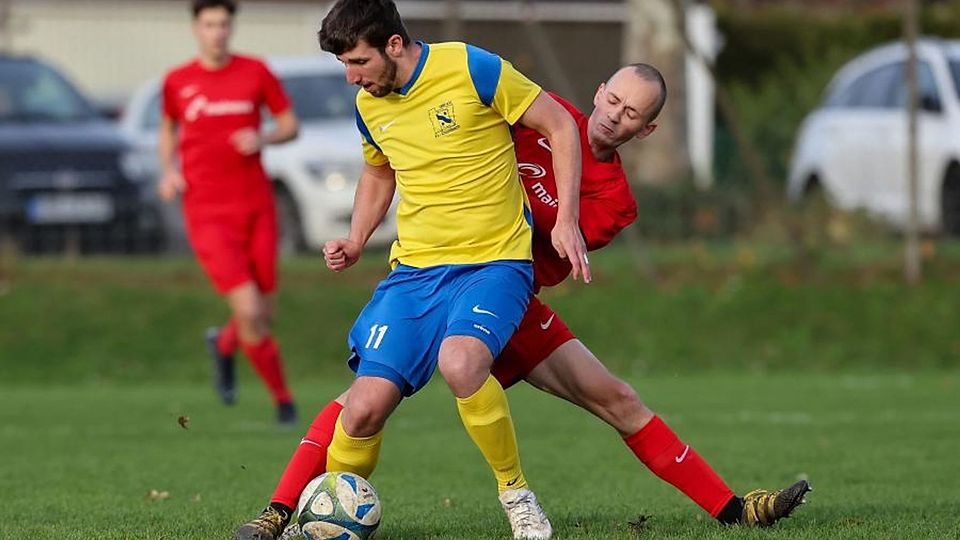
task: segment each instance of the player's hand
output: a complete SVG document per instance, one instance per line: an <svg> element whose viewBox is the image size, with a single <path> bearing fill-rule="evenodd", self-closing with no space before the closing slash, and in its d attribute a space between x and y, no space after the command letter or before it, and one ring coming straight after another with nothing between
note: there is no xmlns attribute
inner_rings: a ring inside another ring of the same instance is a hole
<svg viewBox="0 0 960 540"><path fill-rule="evenodd" d="M165 202L170 202L176 199L177 196L186 190L186 183L180 172L175 170L170 170L165 172L159 183L157 188L159 197Z"/></svg>
<svg viewBox="0 0 960 540"><path fill-rule="evenodd" d="M257 130L250 128L244 128L233 133L231 137L231 141L235 149L241 154L245 156L254 155L262 149L263 145L263 140L260 134Z"/></svg>
<svg viewBox="0 0 960 540"><path fill-rule="evenodd" d="M356 242L346 239L338 239L325 242L323 253L326 264L329 269L336 272L342 271L356 263L362 252L362 246Z"/></svg>
<svg viewBox="0 0 960 540"><path fill-rule="evenodd" d="M551 233L551 239L554 248L561 257L568 260L572 267L573 278L578 279L581 275L585 283L590 283L592 278L586 246L576 221L570 220L563 220L558 218L557 222Z"/></svg>

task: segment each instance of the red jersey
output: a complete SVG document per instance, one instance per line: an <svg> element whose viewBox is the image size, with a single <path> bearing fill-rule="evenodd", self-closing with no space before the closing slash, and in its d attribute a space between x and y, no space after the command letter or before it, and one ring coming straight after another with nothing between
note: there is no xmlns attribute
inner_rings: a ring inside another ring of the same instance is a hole
<svg viewBox="0 0 960 540"><path fill-rule="evenodd" d="M232 210L248 209L272 200L270 183L262 166L259 153L245 157L235 149L230 138L238 131L247 128L259 130L263 105L276 115L291 106L281 84L261 60L233 54L226 66L215 70L206 69L197 59L170 71L163 82L162 97L164 114L179 124L179 149L181 169L188 186L184 196L184 204L187 209L199 207Z"/></svg>
<svg viewBox="0 0 960 540"><path fill-rule="evenodd" d="M610 162L597 162L589 146L587 130L588 117L567 101L554 94L549 94L569 111L578 125L581 144L582 166L579 225L589 251L603 248L623 229L634 221L637 215L636 202L624 172L619 155L615 151ZM551 242L551 232L556 222L558 208L556 183L553 169L552 152L546 138L536 131L519 125L515 126L514 137L520 176L530 202L534 220L533 243L534 287L551 286L561 283L568 275L573 267L558 255Z"/></svg>

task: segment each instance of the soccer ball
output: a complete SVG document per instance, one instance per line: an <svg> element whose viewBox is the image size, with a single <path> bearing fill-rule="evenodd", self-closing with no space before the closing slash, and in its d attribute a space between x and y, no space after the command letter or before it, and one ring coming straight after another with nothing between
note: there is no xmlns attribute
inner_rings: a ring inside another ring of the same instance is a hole
<svg viewBox="0 0 960 540"><path fill-rule="evenodd" d="M298 503L298 521L303 535L308 540L365 540L371 538L379 524L381 516L381 505L377 494L373 487L362 477L347 472L328 472L313 479L304 489Z"/></svg>

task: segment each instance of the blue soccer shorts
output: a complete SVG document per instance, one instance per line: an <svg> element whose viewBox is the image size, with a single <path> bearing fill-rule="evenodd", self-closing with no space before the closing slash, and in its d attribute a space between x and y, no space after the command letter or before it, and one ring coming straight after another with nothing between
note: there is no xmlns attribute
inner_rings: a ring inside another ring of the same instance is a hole
<svg viewBox="0 0 960 540"><path fill-rule="evenodd" d="M483 264L445 265L420 268L399 265L378 285L371 299L359 315L347 339L352 353L348 363L357 376L372 376L386 379L396 384L404 396L410 396L427 384L437 367L439 350L443 339L449 336L472 336L482 341L495 359L500 354L522 319L532 293L532 264L524 261L497 261Z"/></svg>

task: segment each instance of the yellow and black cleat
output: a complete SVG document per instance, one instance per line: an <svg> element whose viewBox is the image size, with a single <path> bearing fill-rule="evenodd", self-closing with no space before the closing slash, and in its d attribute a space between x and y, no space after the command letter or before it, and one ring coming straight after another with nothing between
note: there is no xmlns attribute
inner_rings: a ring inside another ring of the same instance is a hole
<svg viewBox="0 0 960 540"><path fill-rule="evenodd" d="M749 492L743 499L744 506L740 523L749 526L765 527L774 525L778 520L788 517L798 506L805 503L805 494L813 490L806 480L801 480L783 490L771 491L760 489Z"/></svg>

